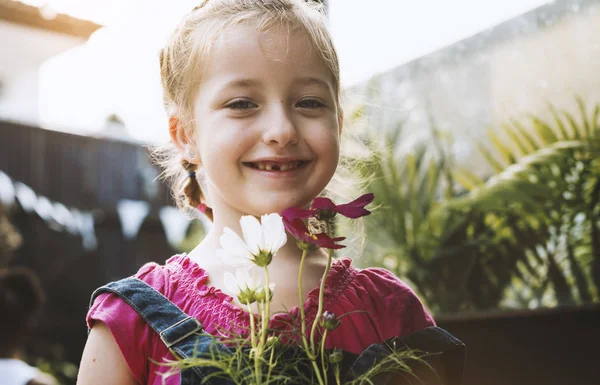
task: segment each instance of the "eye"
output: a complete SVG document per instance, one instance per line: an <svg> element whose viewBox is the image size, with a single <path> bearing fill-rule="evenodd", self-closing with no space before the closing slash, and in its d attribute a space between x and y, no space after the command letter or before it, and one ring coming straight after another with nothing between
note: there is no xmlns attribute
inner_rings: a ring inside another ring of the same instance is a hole
<svg viewBox="0 0 600 385"><path fill-rule="evenodd" d="M320 108L325 107L325 104L321 101L317 99L303 99L296 104L297 107L301 108L312 109L316 109Z"/></svg>
<svg viewBox="0 0 600 385"><path fill-rule="evenodd" d="M226 105L226 109L227 108L235 110L245 110L255 108L257 107L257 105L247 100L236 100Z"/></svg>

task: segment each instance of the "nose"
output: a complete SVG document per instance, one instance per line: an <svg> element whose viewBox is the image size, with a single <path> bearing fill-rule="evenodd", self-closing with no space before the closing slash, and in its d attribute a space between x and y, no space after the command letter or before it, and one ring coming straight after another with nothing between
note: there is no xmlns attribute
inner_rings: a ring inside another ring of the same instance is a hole
<svg viewBox="0 0 600 385"><path fill-rule="evenodd" d="M279 104L269 109L264 124L263 141L269 145L275 145L282 148L290 144L298 143L298 131L291 116L290 112L286 110L285 106L280 103Z"/></svg>

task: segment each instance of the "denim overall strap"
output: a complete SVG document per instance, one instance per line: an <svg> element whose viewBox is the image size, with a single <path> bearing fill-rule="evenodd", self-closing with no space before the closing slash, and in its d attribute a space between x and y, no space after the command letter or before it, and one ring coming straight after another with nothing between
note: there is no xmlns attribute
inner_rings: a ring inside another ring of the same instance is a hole
<svg viewBox="0 0 600 385"><path fill-rule="evenodd" d="M379 344L373 344L361 353L352 366L345 379L347 381L354 380L374 366L379 361L389 355L394 351L408 349L417 352L426 353L441 354L442 369L445 372L446 380L442 385L460 385L462 381L465 356L465 345L459 340L443 329L438 327L428 327L419 331L404 337L395 337L383 342Z"/></svg>
<svg viewBox="0 0 600 385"><path fill-rule="evenodd" d="M213 337L203 332L203 327L197 319L188 315L158 291L139 279L130 277L110 283L95 290L91 297L90 308L98 295L107 292L117 295L137 312L152 329L159 335L162 342L176 355L183 359L198 357L208 352L212 352L216 349L226 352L227 348L216 342ZM226 381L208 381L206 377L215 372L215 368L195 366L181 372L181 385L189 385L198 383L207 384L230 384Z"/></svg>

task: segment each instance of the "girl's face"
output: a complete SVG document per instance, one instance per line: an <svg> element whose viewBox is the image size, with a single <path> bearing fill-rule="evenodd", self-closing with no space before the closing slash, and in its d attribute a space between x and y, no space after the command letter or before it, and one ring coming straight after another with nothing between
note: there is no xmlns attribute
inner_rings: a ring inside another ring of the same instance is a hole
<svg viewBox="0 0 600 385"><path fill-rule="evenodd" d="M341 126L338 116L337 100L332 76L304 34L278 29L268 32L259 32L253 27L240 25L225 30L216 42L195 99L194 114L196 129L196 142L200 166L205 175L209 202L213 207L216 221L228 218L237 220L241 214L259 215L272 212L279 212L288 207L302 207L308 205L326 186L332 177L338 164Z"/></svg>

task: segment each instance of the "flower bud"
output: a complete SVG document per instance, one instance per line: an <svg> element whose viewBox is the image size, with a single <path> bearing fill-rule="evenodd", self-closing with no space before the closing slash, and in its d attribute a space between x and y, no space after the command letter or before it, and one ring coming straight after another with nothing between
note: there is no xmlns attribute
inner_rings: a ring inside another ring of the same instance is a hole
<svg viewBox="0 0 600 385"><path fill-rule="evenodd" d="M269 251L259 250L258 254L254 256L254 262L257 266L262 267L267 267L271 262L274 254Z"/></svg>
<svg viewBox="0 0 600 385"><path fill-rule="evenodd" d="M255 302L256 302L257 298L256 295L256 291L253 290L248 288L249 289L241 290L237 296L238 299L240 303L245 305L249 305Z"/></svg>
<svg viewBox="0 0 600 385"><path fill-rule="evenodd" d="M340 322L335 314L331 312L327 311L326 311L322 314L321 321L321 325L327 329L328 330L333 330L340 326Z"/></svg>
<svg viewBox="0 0 600 385"><path fill-rule="evenodd" d="M340 364L343 360L343 355L341 351L336 349L330 354L329 355L329 362L332 364Z"/></svg>
<svg viewBox="0 0 600 385"><path fill-rule="evenodd" d="M267 287L262 287L255 292L255 299L260 303L262 303L271 302L273 297L274 291L274 287L269 288L268 291L268 298L267 295Z"/></svg>
<svg viewBox="0 0 600 385"><path fill-rule="evenodd" d="M271 336L266 339L266 344L268 347L272 347L276 349L280 347L282 344L282 342L280 338L276 336Z"/></svg>

